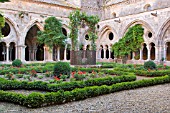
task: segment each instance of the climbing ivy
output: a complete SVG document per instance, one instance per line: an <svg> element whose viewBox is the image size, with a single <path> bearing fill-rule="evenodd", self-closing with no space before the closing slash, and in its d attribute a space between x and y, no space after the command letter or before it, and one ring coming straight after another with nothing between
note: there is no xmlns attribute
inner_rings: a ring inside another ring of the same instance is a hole
<svg viewBox="0 0 170 113"><path fill-rule="evenodd" d="M126 33L123 38L122 38L112 46L112 50L114 51L114 55L117 57L123 57L128 55L132 52L136 52L137 50L141 48L141 45L144 41L143 37L144 33L144 27L143 29L142 25L136 24L138 25L135 25L129 28L127 32Z"/></svg>
<svg viewBox="0 0 170 113"><path fill-rule="evenodd" d="M3 38L2 31L1 32L2 29L5 25L5 20L4 16L0 14L0 39Z"/></svg>
<svg viewBox="0 0 170 113"><path fill-rule="evenodd" d="M99 17L97 16L89 16L85 13L83 13L78 10L71 12L69 16L70 22L69 24L70 28L70 35L72 46L72 50L76 50L78 46L78 40L77 42L78 34L78 28L82 26L81 25L82 23L88 26L89 27L88 31L89 39L91 42L91 44L92 50L96 50L96 46L95 42L97 38L96 26L99 21Z"/></svg>

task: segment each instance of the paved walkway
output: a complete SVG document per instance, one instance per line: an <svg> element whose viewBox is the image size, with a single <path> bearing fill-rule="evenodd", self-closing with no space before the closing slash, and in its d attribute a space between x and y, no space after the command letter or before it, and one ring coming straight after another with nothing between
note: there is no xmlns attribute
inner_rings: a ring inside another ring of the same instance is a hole
<svg viewBox="0 0 170 113"><path fill-rule="evenodd" d="M111 94L106 95L93 98L86 99L86 100L69 103L61 105L58 105L47 107L36 109L30 109L17 105L6 103L4 103L0 102L0 113L170 113L170 84L163 84L165 85L160 85L144 88L142 88L134 90L130 90L118 92Z"/></svg>

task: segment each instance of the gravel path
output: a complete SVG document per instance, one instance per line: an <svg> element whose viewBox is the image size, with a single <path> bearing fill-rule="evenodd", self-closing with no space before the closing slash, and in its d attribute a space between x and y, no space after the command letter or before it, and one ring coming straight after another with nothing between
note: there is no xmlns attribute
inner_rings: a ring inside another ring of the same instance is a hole
<svg viewBox="0 0 170 113"><path fill-rule="evenodd" d="M139 88L141 89L123 91L94 98L87 99L82 101L74 102L61 105L58 105L47 107L35 109L30 109L16 105L7 103L4 103L0 102L0 113L170 113L170 84L163 84L165 85L160 85L144 88Z"/></svg>

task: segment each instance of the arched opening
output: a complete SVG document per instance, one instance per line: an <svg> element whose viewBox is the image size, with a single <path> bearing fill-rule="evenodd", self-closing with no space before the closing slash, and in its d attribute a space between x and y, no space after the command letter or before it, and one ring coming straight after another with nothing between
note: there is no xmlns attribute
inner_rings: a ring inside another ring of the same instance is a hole
<svg viewBox="0 0 170 113"><path fill-rule="evenodd" d="M145 12L146 11L150 11L151 9L151 5L150 4L146 4L144 7Z"/></svg>
<svg viewBox="0 0 170 113"><path fill-rule="evenodd" d="M144 46L143 49L143 60L147 60L148 53L147 46L146 44L142 45Z"/></svg>
<svg viewBox="0 0 170 113"><path fill-rule="evenodd" d="M36 59L38 61L43 61L44 59L44 44L39 45L37 46Z"/></svg>
<svg viewBox="0 0 170 113"><path fill-rule="evenodd" d="M6 43L4 42L0 42L0 61L5 61L6 59Z"/></svg>
<svg viewBox="0 0 170 113"><path fill-rule="evenodd" d="M113 18L116 18L116 13L114 11L112 14Z"/></svg>
<svg viewBox="0 0 170 113"><path fill-rule="evenodd" d="M149 39L150 38L152 38L152 33L150 31L148 34Z"/></svg>
<svg viewBox="0 0 170 113"><path fill-rule="evenodd" d="M106 47L106 58L109 59L109 49L107 44Z"/></svg>
<svg viewBox="0 0 170 113"><path fill-rule="evenodd" d="M41 61L45 60L44 59L44 44L40 45L38 44L36 40L37 40L36 35L37 37L37 32L41 30L36 26L38 25L34 25L34 27L33 25L27 33L25 40L26 49L25 50L25 60L28 61L38 61L36 60Z"/></svg>
<svg viewBox="0 0 170 113"><path fill-rule="evenodd" d="M66 36L67 36L67 32L65 28L62 28L62 33Z"/></svg>
<svg viewBox="0 0 170 113"><path fill-rule="evenodd" d="M111 51L111 58L114 59L115 58L114 55L114 51Z"/></svg>
<svg viewBox="0 0 170 113"><path fill-rule="evenodd" d="M151 48L151 60L155 60L155 44L153 43L150 44Z"/></svg>
<svg viewBox="0 0 170 113"><path fill-rule="evenodd" d="M130 52L129 56L128 54L128 60L132 60L133 54L133 52Z"/></svg>
<svg viewBox="0 0 170 113"><path fill-rule="evenodd" d="M140 58L140 51L139 48L136 52L135 50L135 54L134 58L135 60L139 60Z"/></svg>
<svg viewBox="0 0 170 113"><path fill-rule="evenodd" d="M90 50L90 45L87 45L86 50Z"/></svg>
<svg viewBox="0 0 170 113"><path fill-rule="evenodd" d="M15 43L13 42L10 43L9 52L9 60L11 61L15 60L15 53L16 55L15 50Z"/></svg>
<svg viewBox="0 0 170 113"><path fill-rule="evenodd" d="M67 60L70 60L70 51L71 45L69 43L67 46Z"/></svg>
<svg viewBox="0 0 170 113"><path fill-rule="evenodd" d="M103 60L104 56L104 50L102 44L101 47L102 48L101 51L101 57Z"/></svg>
<svg viewBox="0 0 170 113"><path fill-rule="evenodd" d="M10 33L11 30L9 25L6 21L5 24L5 26L3 27L1 31L3 33L1 34L5 36L3 37L7 37Z"/></svg>
<svg viewBox="0 0 170 113"><path fill-rule="evenodd" d="M111 31L109 34L109 40L113 40L114 36L114 35Z"/></svg>
<svg viewBox="0 0 170 113"><path fill-rule="evenodd" d="M89 37L86 33L85 38L87 40L89 40Z"/></svg>
<svg viewBox="0 0 170 113"><path fill-rule="evenodd" d="M166 56L167 54L166 59L168 61L170 61L170 42L167 42L167 47Z"/></svg>
<svg viewBox="0 0 170 113"><path fill-rule="evenodd" d="M64 48L60 48L60 60L64 60Z"/></svg>

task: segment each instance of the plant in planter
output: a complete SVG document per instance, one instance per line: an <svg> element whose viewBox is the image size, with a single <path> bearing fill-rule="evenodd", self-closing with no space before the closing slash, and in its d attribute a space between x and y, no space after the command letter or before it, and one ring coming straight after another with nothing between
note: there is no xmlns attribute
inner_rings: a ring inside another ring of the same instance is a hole
<svg viewBox="0 0 170 113"><path fill-rule="evenodd" d="M66 81L66 80L68 76L66 75L61 75L60 78L61 79L64 81Z"/></svg>
<svg viewBox="0 0 170 113"><path fill-rule="evenodd" d="M5 77L9 79L10 80L14 80L14 74L11 72L7 73L9 74L5 74Z"/></svg>
<svg viewBox="0 0 170 113"><path fill-rule="evenodd" d="M36 71L35 70L31 70L30 74L31 74L32 77L37 77L38 76Z"/></svg>

